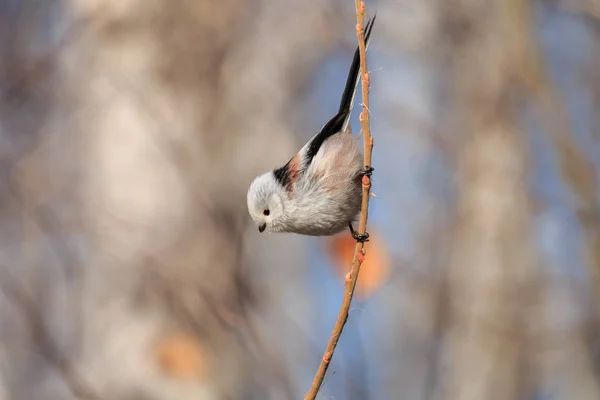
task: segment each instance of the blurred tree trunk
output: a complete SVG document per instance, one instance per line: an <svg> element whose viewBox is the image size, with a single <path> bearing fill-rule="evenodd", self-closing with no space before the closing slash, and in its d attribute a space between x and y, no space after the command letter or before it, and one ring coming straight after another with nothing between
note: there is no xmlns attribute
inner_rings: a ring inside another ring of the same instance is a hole
<svg viewBox="0 0 600 400"><path fill-rule="evenodd" d="M450 36L451 87L450 92L454 122L452 127L459 140L457 217L449 275L451 310L451 326L447 337L450 357L445 398L459 400L483 399L504 400L524 398L528 389L524 385L530 372L526 370L525 361L531 354L528 338L527 322L530 318L536 296L536 264L532 242L530 202L528 195L528 153L525 134L518 126L519 88L515 84L519 66L520 38L512 30L511 20L516 12L521 12L522 1L497 2L481 0L477 1L454 1L445 5L443 27Z"/></svg>
<svg viewBox="0 0 600 400"><path fill-rule="evenodd" d="M302 247L298 240L261 237L265 255L246 245L247 222L246 191L252 178L279 163L284 163L295 149L289 115L298 103L302 87L332 38L331 1L315 3L291 1L278 4L256 1L111 1L71 0L64 3L65 11L81 29L65 49L55 55L60 68L59 124L49 127L56 142L74 151L68 159L78 166L79 197L72 202L83 220L81 240L86 244L79 268L85 271L83 297L69 300L83 311L83 355L66 355L101 398L226 399L295 397L288 377L305 352L302 333L292 326L282 327L284 313L306 316L302 283ZM284 292L291 298L274 305L269 296L284 298ZM29 164L44 168L39 156ZM45 153L60 154L55 147ZM253 290L258 280L262 290Z"/></svg>

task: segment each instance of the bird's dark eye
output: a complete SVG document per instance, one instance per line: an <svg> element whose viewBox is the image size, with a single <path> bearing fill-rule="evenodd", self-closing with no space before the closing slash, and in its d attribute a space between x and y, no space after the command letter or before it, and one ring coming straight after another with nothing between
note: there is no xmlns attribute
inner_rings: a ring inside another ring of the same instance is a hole
<svg viewBox="0 0 600 400"><path fill-rule="evenodd" d="M263 211L263 215L268 216L270 215L270 210L268 209L264 209Z"/></svg>

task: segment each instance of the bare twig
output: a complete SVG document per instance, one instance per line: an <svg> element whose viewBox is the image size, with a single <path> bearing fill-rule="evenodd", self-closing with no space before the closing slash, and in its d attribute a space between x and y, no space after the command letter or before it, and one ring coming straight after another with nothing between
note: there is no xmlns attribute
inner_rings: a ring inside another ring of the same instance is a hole
<svg viewBox="0 0 600 400"><path fill-rule="evenodd" d="M344 299L326 349L310 389L306 395L305 400L315 399L319 391L336 347L348 317L349 310L352 300L361 265L365 258L364 243L359 241L356 245L351 269L346 277ZM360 115L360 120L363 133L364 147L364 160L365 168L370 168L373 142L370 131L369 106L369 77L366 60L366 47L364 33L365 4L360 0L355 0L357 20L357 33L361 64L361 79L362 85L363 109ZM363 235L366 231L371 183L369 176L365 175L362 181L362 201L358 232Z"/></svg>

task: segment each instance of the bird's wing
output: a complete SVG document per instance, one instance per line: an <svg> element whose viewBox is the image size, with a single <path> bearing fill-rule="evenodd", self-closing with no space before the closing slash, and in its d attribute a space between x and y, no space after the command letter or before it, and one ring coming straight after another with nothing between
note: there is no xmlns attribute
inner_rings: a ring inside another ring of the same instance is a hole
<svg viewBox="0 0 600 400"><path fill-rule="evenodd" d="M274 178L289 192L293 192L293 185L297 180L302 170L302 166L300 164L300 157L298 152L288 163L281 167L273 171Z"/></svg>

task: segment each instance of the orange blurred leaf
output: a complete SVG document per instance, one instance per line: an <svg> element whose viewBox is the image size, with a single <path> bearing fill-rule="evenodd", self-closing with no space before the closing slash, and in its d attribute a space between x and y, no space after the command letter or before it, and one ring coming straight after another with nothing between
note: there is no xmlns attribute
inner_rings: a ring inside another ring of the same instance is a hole
<svg viewBox="0 0 600 400"><path fill-rule="evenodd" d="M207 357L204 348L199 340L190 334L180 333L174 333L166 336L159 340L156 346L156 359L159 366L164 374L177 379L185 379L189 380L202 378L206 373Z"/></svg>
<svg viewBox="0 0 600 400"><path fill-rule="evenodd" d="M390 264L390 255L384 243L377 234L372 234L368 242L365 242L366 257L362 264L356 288L356 294L362 298L366 298L379 288L386 280L389 276ZM343 280L350 269L353 259L356 242L347 231L338 235L333 236L329 239L327 247L333 262L333 266L336 274Z"/></svg>

